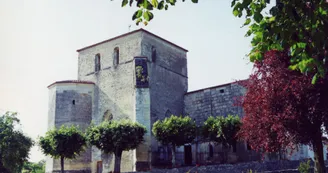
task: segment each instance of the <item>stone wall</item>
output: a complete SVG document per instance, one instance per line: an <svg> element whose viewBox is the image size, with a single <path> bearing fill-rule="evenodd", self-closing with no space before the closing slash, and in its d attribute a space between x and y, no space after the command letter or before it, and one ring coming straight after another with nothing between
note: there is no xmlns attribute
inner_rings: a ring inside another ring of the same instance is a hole
<svg viewBox="0 0 328 173"><path fill-rule="evenodd" d="M236 164L231 164L213 165L201 166L197 167L195 166L185 167L170 169L157 169L155 168L150 171L153 173L186 173L190 171L189 173L243 173L247 173L248 170L252 170L253 172L264 173L294 173L298 172L297 169L299 165L301 162L305 162L305 160L299 161L290 161L284 160L286 161L261 162L252 162ZM312 161L311 166L313 166L313 162Z"/></svg>
<svg viewBox="0 0 328 173"><path fill-rule="evenodd" d="M92 81L95 83L95 98L93 106L92 120L97 124L107 119L118 119L127 118L134 120L135 107L134 66L134 62L133 60L135 56L140 56L141 33L138 32L122 37L79 51L79 60L78 79ZM112 157L102 156L101 152L93 146L92 151L92 168L93 172L96 172L97 161L103 161L103 170L108 172L112 171L114 162ZM131 152L123 152L122 160L125 164L122 165L122 171L133 170L134 168L134 152L130 151ZM96 54L100 54L100 59L101 67L100 71L95 72L95 63L94 59ZM113 63L114 50L117 46L119 49L119 63L116 67Z"/></svg>
<svg viewBox="0 0 328 173"><path fill-rule="evenodd" d="M144 56L148 58L150 100L151 118L151 124L158 120L161 120L168 116L172 114L179 115L183 115L184 98L184 94L188 91L187 57L187 52L183 49L176 46L151 35L151 34L142 31L141 52L142 56ZM157 153L158 149L158 143L153 136L152 139L152 151ZM156 158L152 158L152 162L156 160ZM183 162L183 159L178 160Z"/></svg>
<svg viewBox="0 0 328 173"><path fill-rule="evenodd" d="M187 93L184 98L184 114L189 116L196 121L197 125L202 125L205 120L210 116L220 116L237 115L241 117L244 115L242 107L237 106L237 99L245 93L246 89L236 83L231 83L222 85L199 90L190 92ZM259 160L260 158L259 154L254 151L248 150L245 142L239 142L236 146L236 152L230 149L229 153L236 156L235 160L238 162ZM197 149L197 153L207 152L207 143L205 147L204 144L200 144L198 148L193 144L193 156L195 157ZM219 146L214 146L214 150L219 151L223 151L222 146L218 145Z"/></svg>
<svg viewBox="0 0 328 173"><path fill-rule="evenodd" d="M55 118L56 100L56 89L55 87L51 87L50 89L49 87L48 97L49 95L48 108L48 128L47 130L53 129L55 126ZM53 160L50 156L46 156L46 172L51 172L53 169Z"/></svg>
<svg viewBox="0 0 328 173"><path fill-rule="evenodd" d="M138 119L136 114L139 109L135 103L139 101L136 94L137 90L135 87L135 78L134 57L146 56L148 60L149 84L149 90L150 98L149 102L150 110L151 124L157 120L164 118L167 112L179 115L183 113L183 105L184 95L187 91L188 84L187 77L187 69L186 50L168 42L144 30L140 30L136 32L129 34L85 48L79 50L79 57L78 80L85 80L95 82L95 97L93 107L92 119L97 124L104 120L104 117L110 117L114 119L128 118L134 120ZM92 170L95 171L97 162L102 160L104 165L103 170L110 171L113 166L113 161L106 160L106 158L112 159L112 157L102 157L100 151L93 147L92 150ZM122 160L125 164L122 167L122 171L135 169L135 150L128 152L123 152ZM119 47L119 64L115 67L113 63L114 49ZM100 71L95 72L95 59L96 55L100 55ZM154 149L157 150L157 143L152 137L152 144L154 144ZM156 48L156 60L153 58L153 48Z"/></svg>
<svg viewBox="0 0 328 173"><path fill-rule="evenodd" d="M71 83L67 83L53 84L49 89L50 91L50 95L49 116L49 122L48 126L50 130L54 127L59 128L63 125L69 126L73 125L77 126L83 131L88 127L91 122L91 118L93 97L93 92L94 88L93 84L87 84ZM91 155L91 151L88 147L80 156L73 160L65 160L65 170L90 170ZM60 169L60 160L57 159L47 158L47 163L46 168L47 172L55 171Z"/></svg>
<svg viewBox="0 0 328 173"><path fill-rule="evenodd" d="M218 116L237 115L242 117L244 113L241 107L235 105L235 100L246 92L245 88L244 88L236 83L230 83L228 84L222 85L200 90L196 91L189 92L185 95L184 104L184 114L188 115L196 120L197 124L202 124L206 120L208 116L212 115L213 116Z"/></svg>
<svg viewBox="0 0 328 173"><path fill-rule="evenodd" d="M148 71L147 61L147 57L135 57L135 69L136 89L135 93L136 97L135 114L135 121L145 126L148 132L144 136L144 142L139 145L136 150L136 171L143 170L148 170L150 167L149 163L151 158L151 128L150 105L150 99Z"/></svg>

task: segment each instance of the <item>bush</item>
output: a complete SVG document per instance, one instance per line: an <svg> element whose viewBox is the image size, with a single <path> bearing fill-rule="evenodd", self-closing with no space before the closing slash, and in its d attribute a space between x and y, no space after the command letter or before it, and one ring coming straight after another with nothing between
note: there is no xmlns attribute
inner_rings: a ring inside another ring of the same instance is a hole
<svg viewBox="0 0 328 173"><path fill-rule="evenodd" d="M298 171L301 173L310 173L310 160L306 161L308 162L301 162L298 168Z"/></svg>

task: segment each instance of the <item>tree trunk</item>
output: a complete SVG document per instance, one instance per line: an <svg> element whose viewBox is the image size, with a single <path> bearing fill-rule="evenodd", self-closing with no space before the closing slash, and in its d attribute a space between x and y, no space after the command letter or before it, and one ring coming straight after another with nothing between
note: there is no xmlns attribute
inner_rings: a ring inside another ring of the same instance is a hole
<svg viewBox="0 0 328 173"><path fill-rule="evenodd" d="M7 171L5 167L4 167L1 159L0 157L0 172L3 173L7 173ZM1 154L0 156L1 157Z"/></svg>
<svg viewBox="0 0 328 173"><path fill-rule="evenodd" d="M122 154L122 150L117 150L115 153L115 158L114 169L114 173L120 173L121 158Z"/></svg>
<svg viewBox="0 0 328 173"><path fill-rule="evenodd" d="M315 165L314 167L315 173L326 173L326 171L324 162L323 149L322 138L322 134L321 132L317 135L315 135L315 138L313 143L314 161Z"/></svg>
<svg viewBox="0 0 328 173"><path fill-rule="evenodd" d="M61 173L64 173L64 157L62 155L60 159L61 159Z"/></svg>
<svg viewBox="0 0 328 173"><path fill-rule="evenodd" d="M195 153L196 157L196 164L199 164L198 153L198 139L196 142L196 153L195 151L196 155Z"/></svg>
<svg viewBox="0 0 328 173"><path fill-rule="evenodd" d="M176 146L174 145L172 145L172 167L175 168L176 166L176 154L175 156L176 152Z"/></svg>

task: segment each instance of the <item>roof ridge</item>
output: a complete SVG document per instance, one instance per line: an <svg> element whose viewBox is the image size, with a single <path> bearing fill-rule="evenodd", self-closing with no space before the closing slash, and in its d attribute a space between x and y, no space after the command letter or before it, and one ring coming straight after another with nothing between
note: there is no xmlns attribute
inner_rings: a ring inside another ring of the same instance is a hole
<svg viewBox="0 0 328 173"><path fill-rule="evenodd" d="M77 52L83 51L84 50L101 44L117 39L127 36L131 34L138 33L136 32L142 31L155 37L161 39L161 40L166 42L178 48L183 50L184 51L188 52L188 50L182 47L177 45L177 44L171 42L157 35L152 33L149 31L142 28L140 28L133 31L129 32L128 32L124 34L119 35L115 37L105 40L101 41L102 42L95 43L91 45L78 49Z"/></svg>

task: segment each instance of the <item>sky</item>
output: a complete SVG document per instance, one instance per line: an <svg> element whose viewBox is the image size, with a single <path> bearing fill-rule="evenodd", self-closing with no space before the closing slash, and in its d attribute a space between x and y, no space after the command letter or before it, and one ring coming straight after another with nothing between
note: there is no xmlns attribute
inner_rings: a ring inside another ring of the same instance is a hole
<svg viewBox="0 0 328 173"><path fill-rule="evenodd" d="M135 9L130 7L121 8L121 0L0 0L0 112L9 111L16 111L21 122L21 127L24 133L36 140L38 136L43 136L47 129L48 99L48 85L56 81L62 80L77 79L77 49L129 32L129 25L131 25L130 31L143 28L189 50L187 55L189 82L189 91L222 84L241 79L247 79L252 69L252 65L245 55L251 50L250 38L244 38L247 28L241 28L244 19L233 17L230 0L205 0L195 4L188 2L183 3L179 1L176 6L170 7L168 11L154 11L155 16L148 26L136 26L135 22L131 19ZM30 161L38 161L44 158L39 149L36 145L31 151Z"/></svg>

